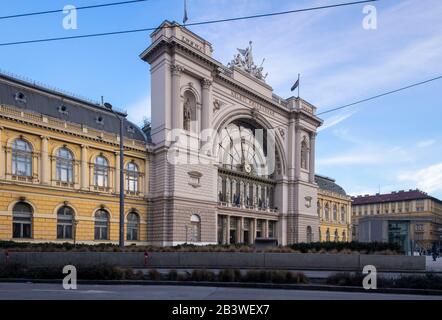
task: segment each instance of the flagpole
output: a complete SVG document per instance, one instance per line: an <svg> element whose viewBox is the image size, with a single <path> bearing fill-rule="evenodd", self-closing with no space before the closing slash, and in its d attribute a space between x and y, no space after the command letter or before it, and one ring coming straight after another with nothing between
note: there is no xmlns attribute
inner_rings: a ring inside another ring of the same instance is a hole
<svg viewBox="0 0 442 320"><path fill-rule="evenodd" d="M300 96L300 75L298 72L298 99Z"/></svg>

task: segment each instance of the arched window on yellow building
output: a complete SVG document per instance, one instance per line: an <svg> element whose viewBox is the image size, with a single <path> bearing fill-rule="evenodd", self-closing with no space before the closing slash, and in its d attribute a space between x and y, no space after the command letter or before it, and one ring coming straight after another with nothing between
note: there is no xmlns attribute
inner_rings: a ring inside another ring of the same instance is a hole
<svg viewBox="0 0 442 320"><path fill-rule="evenodd" d="M95 227L94 236L95 240L108 240L109 238L109 214L106 210L102 209L99 209L95 214Z"/></svg>
<svg viewBox="0 0 442 320"><path fill-rule="evenodd" d="M127 219L127 240L131 241L135 241L139 240L139 216L136 212L132 212L128 214Z"/></svg>
<svg viewBox="0 0 442 320"><path fill-rule="evenodd" d="M26 141L22 139L16 139L12 144L12 174L15 176L28 177L32 177L32 148L30 144Z"/></svg>
<svg viewBox="0 0 442 320"><path fill-rule="evenodd" d="M73 226L74 212L72 208L68 206L62 206L57 212L57 239L72 239L73 237Z"/></svg>
<svg viewBox="0 0 442 320"><path fill-rule="evenodd" d="M341 209L341 222L344 223L346 222L346 211L345 206L342 206Z"/></svg>
<svg viewBox="0 0 442 320"><path fill-rule="evenodd" d="M100 187L108 187L109 185L109 165L107 159L102 156L98 156L95 160L94 167L94 182L95 186Z"/></svg>
<svg viewBox="0 0 442 320"><path fill-rule="evenodd" d="M137 165L133 162L129 162L126 167L126 191L128 191L132 193L136 193L138 192L138 188L139 170Z"/></svg>
<svg viewBox="0 0 442 320"><path fill-rule="evenodd" d="M32 238L32 223L33 209L28 203L24 202L19 202L14 205L13 210L13 238Z"/></svg>
<svg viewBox="0 0 442 320"><path fill-rule="evenodd" d="M74 157L70 150L63 147L58 150L56 156L56 179L61 182L72 183L74 179Z"/></svg>

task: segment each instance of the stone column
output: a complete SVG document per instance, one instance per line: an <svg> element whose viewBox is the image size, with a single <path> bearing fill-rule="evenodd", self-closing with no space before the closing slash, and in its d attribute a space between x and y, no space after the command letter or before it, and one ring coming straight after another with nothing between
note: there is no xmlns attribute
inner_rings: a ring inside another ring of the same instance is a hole
<svg viewBox="0 0 442 320"><path fill-rule="evenodd" d="M240 243L244 243L245 242L244 235L244 217L241 217L240 220L240 237L239 241Z"/></svg>
<svg viewBox="0 0 442 320"><path fill-rule="evenodd" d="M257 232L257 220L255 217L253 220L253 228L252 239L252 243L254 243L256 238Z"/></svg>
<svg viewBox="0 0 442 320"><path fill-rule="evenodd" d="M183 129L183 109L181 105L180 96L180 81L181 75L184 70L182 66L174 64L175 65L171 65L172 79L172 97L171 102L172 108L171 112L172 118L172 129Z"/></svg>
<svg viewBox="0 0 442 320"><path fill-rule="evenodd" d="M149 157L148 155L145 159L145 167L144 184L144 195L148 195L149 191L150 181L150 174Z"/></svg>
<svg viewBox="0 0 442 320"><path fill-rule="evenodd" d="M49 184L50 176L50 169L49 165L50 165L49 159L48 148L48 142L49 138L45 136L41 136L41 153L40 160L41 164L40 168L41 168L40 176L40 180L42 184Z"/></svg>
<svg viewBox="0 0 442 320"><path fill-rule="evenodd" d="M206 129L211 128L212 120L211 99L211 91L212 81L209 79L203 79L201 80L202 92L202 109L201 124L201 128L202 130Z"/></svg>
<svg viewBox="0 0 442 320"><path fill-rule="evenodd" d="M269 220L265 220L264 229L265 227L264 234L265 238L268 238L269 236Z"/></svg>
<svg viewBox="0 0 442 320"><path fill-rule="evenodd" d="M226 201L228 205L228 207L231 203L231 180L230 178L226 178Z"/></svg>
<svg viewBox="0 0 442 320"><path fill-rule="evenodd" d="M297 126L295 132L296 130L295 141L295 179L298 180L300 179L301 165L301 129Z"/></svg>
<svg viewBox="0 0 442 320"><path fill-rule="evenodd" d="M226 244L230 244L230 217L231 216L227 215L226 220L227 220L226 235Z"/></svg>
<svg viewBox="0 0 442 320"><path fill-rule="evenodd" d="M84 145L81 145L81 170L80 181L81 189L83 190L87 190L89 186L88 180L88 160L87 162L88 154L88 147Z"/></svg>
<svg viewBox="0 0 442 320"><path fill-rule="evenodd" d="M232 186L231 191L231 199L233 206L236 206L236 204L235 200L237 191L236 188L236 180L232 180L231 182Z"/></svg>
<svg viewBox="0 0 442 320"><path fill-rule="evenodd" d="M313 131L310 135L310 146L309 165L309 182L311 183L315 183L315 147L316 133L314 132Z"/></svg>
<svg viewBox="0 0 442 320"><path fill-rule="evenodd" d="M218 176L218 182L217 197L217 201L220 202L221 202L220 196L220 192L222 195L222 177L220 176Z"/></svg>
<svg viewBox="0 0 442 320"><path fill-rule="evenodd" d="M115 192L118 193L120 192L120 156L119 152L115 152Z"/></svg>
<svg viewBox="0 0 442 320"><path fill-rule="evenodd" d="M0 179L5 179L5 152L3 149L2 137L3 127L0 127Z"/></svg>

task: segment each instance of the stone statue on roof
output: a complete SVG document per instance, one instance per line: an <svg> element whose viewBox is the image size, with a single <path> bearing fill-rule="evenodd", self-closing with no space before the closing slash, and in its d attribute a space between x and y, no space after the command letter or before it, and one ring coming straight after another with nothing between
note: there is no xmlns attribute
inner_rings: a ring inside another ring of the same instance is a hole
<svg viewBox="0 0 442 320"><path fill-rule="evenodd" d="M239 53L235 55L233 60L227 66L232 69L236 67L250 74L260 80L264 81L267 76L267 72L264 76L263 71L262 63L263 64L265 60L264 58L260 66L255 65L253 57L253 52L252 41L249 41L249 46L245 49L237 49Z"/></svg>

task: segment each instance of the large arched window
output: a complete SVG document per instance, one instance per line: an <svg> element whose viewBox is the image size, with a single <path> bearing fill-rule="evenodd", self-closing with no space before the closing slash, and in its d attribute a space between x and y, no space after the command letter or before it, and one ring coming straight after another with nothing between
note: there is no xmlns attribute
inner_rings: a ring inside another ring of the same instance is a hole
<svg viewBox="0 0 442 320"><path fill-rule="evenodd" d="M327 228L326 233L326 241L329 242L330 240L330 232L329 228Z"/></svg>
<svg viewBox="0 0 442 320"><path fill-rule="evenodd" d="M307 167L308 157L308 148L306 139L304 138L301 144L301 168L305 169L309 168Z"/></svg>
<svg viewBox="0 0 442 320"><path fill-rule="evenodd" d="M200 242L201 240L201 223L200 218L198 215L194 214L191 217L191 223L190 238L190 242Z"/></svg>
<svg viewBox="0 0 442 320"><path fill-rule="evenodd" d="M339 234L337 228L334 233L334 241L337 241L335 242L339 241Z"/></svg>
<svg viewBox="0 0 442 320"><path fill-rule="evenodd" d="M57 238L60 239L72 239L73 237L73 228L74 212L72 208L68 206L62 206L57 212Z"/></svg>
<svg viewBox="0 0 442 320"><path fill-rule="evenodd" d="M17 176L30 177L32 176L32 148L30 144L26 141L21 139L17 139L13 141L12 148L12 174Z"/></svg>
<svg viewBox="0 0 442 320"><path fill-rule="evenodd" d="M99 209L95 214L95 240L108 240L109 238L109 214L106 210L102 209Z"/></svg>
<svg viewBox="0 0 442 320"><path fill-rule="evenodd" d="M319 218L321 215L321 210L320 201L317 201L317 212Z"/></svg>
<svg viewBox="0 0 442 320"><path fill-rule="evenodd" d="M338 220L337 211L337 205L334 205L333 208L333 221L337 221Z"/></svg>
<svg viewBox="0 0 442 320"><path fill-rule="evenodd" d="M346 233L344 230L342 233L342 241L345 242L347 241L346 234Z"/></svg>
<svg viewBox="0 0 442 320"><path fill-rule="evenodd" d="M73 183L74 178L73 174L74 166L74 158L72 152L64 147L58 150L56 156L56 179L61 182Z"/></svg>
<svg viewBox="0 0 442 320"><path fill-rule="evenodd" d="M306 235L307 243L311 243L313 240L313 235L311 226L307 226Z"/></svg>
<svg viewBox="0 0 442 320"><path fill-rule="evenodd" d="M137 193L138 191L138 187L139 171L138 167L135 163L131 162L129 162L126 167L126 190L132 193Z"/></svg>
<svg viewBox="0 0 442 320"><path fill-rule="evenodd" d="M14 205L13 210L13 238L32 238L32 216L33 212L32 207L27 203L23 202L19 202Z"/></svg>
<svg viewBox="0 0 442 320"><path fill-rule="evenodd" d="M318 229L318 232L319 242L323 241L322 240L322 234L320 226Z"/></svg>
<svg viewBox="0 0 442 320"><path fill-rule="evenodd" d="M95 160L94 167L94 182L95 186L100 187L108 187L109 183L109 165L107 159L102 156L98 156Z"/></svg>
<svg viewBox="0 0 442 320"><path fill-rule="evenodd" d="M329 218L329 205L328 202L325 206L324 211L324 216L325 220L327 220L328 222Z"/></svg>
<svg viewBox="0 0 442 320"><path fill-rule="evenodd" d="M131 241L135 241L139 240L139 216L136 212L132 212L128 214L127 219L127 240Z"/></svg>

